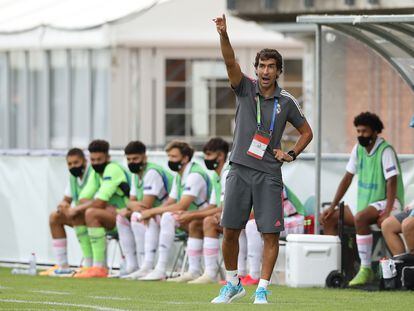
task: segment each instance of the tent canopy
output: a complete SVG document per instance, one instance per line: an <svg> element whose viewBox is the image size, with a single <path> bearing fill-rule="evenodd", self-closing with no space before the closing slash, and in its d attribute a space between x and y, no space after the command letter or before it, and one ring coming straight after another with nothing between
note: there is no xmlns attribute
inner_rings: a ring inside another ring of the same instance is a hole
<svg viewBox="0 0 414 311"><path fill-rule="evenodd" d="M397 15L383 16L379 15L369 16L340 16L306 15L297 17L297 23L308 23L326 26L348 35L362 42L382 56L388 62L394 67L411 88L414 92L414 15Z"/></svg>

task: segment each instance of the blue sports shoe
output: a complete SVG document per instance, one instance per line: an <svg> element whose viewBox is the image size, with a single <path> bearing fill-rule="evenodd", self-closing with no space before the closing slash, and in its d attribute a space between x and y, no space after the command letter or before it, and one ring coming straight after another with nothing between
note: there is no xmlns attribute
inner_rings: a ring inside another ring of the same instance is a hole
<svg viewBox="0 0 414 311"><path fill-rule="evenodd" d="M262 287L258 287L254 295L255 298L254 303L255 304L268 304L267 297L270 293L270 292L266 290L266 289Z"/></svg>
<svg viewBox="0 0 414 311"><path fill-rule="evenodd" d="M244 297L246 293L243 287L242 286L240 281L239 280L239 284L235 286L233 285L229 282L227 282L227 284L221 288L219 296L218 296L211 301L211 303L219 304L220 303L230 303L235 300Z"/></svg>

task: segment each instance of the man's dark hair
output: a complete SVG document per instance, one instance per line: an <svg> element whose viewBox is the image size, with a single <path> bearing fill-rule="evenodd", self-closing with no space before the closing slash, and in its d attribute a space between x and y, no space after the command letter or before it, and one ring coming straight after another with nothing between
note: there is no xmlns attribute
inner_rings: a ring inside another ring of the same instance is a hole
<svg viewBox="0 0 414 311"><path fill-rule="evenodd" d="M283 70L283 59L281 55L277 50L273 49L265 48L258 52L256 55L254 66L257 70L259 64L259 60L265 60L274 59L276 60L276 64L277 70L278 68L282 74Z"/></svg>
<svg viewBox="0 0 414 311"><path fill-rule="evenodd" d="M191 161L192 158L194 153L194 149L187 143L182 141L173 141L169 143L166 148L166 152L168 152L173 149L175 148L179 149L182 155L184 156L188 156L190 161Z"/></svg>
<svg viewBox="0 0 414 311"><path fill-rule="evenodd" d="M81 149L77 148L74 148L70 149L67 153L66 158L70 156L77 156L83 159L85 159L85 155L83 151Z"/></svg>
<svg viewBox="0 0 414 311"><path fill-rule="evenodd" d="M108 142L104 140L94 140L89 144L88 149L90 153L93 153L100 152L108 154L109 152L109 147L110 147Z"/></svg>
<svg viewBox="0 0 414 311"><path fill-rule="evenodd" d="M384 128L384 126L382 122L379 117L375 114L370 112L363 112L356 116L354 120L354 126L356 127L361 125L370 127L372 130L378 132L376 133L381 133Z"/></svg>
<svg viewBox="0 0 414 311"><path fill-rule="evenodd" d="M226 158L229 151L229 145L226 141L219 137L214 137L216 138L212 138L204 145L203 150L204 154L205 153L209 151L216 152L220 151L224 153Z"/></svg>
<svg viewBox="0 0 414 311"><path fill-rule="evenodd" d="M146 146L140 141L131 141L124 149L124 151L126 155L135 154L145 154L146 152Z"/></svg>

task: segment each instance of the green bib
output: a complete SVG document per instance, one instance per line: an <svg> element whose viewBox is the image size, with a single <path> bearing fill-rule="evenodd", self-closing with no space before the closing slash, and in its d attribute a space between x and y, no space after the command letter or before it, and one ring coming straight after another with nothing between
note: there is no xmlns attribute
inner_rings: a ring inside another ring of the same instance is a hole
<svg viewBox="0 0 414 311"><path fill-rule="evenodd" d="M116 191L109 200L107 204L115 206L118 209L125 208L127 205L129 201L129 194L127 195L124 193L120 187L118 187ZM130 176L127 170L117 162L110 162L104 170L108 169L110 165L115 165L122 169L123 172L125 176L125 181L129 186L131 185L131 181ZM99 185L102 183L103 179L102 175L96 174L99 178ZM103 175L105 175L105 171L104 171Z"/></svg>
<svg viewBox="0 0 414 311"><path fill-rule="evenodd" d="M216 192L215 193L216 199L216 206L219 207L221 202L221 180L219 175L214 171L211 179L212 185L212 191Z"/></svg>
<svg viewBox="0 0 414 311"><path fill-rule="evenodd" d="M211 191L211 181L208 175L205 171L198 163L192 162L187 165L191 165L190 172L191 173L196 173L200 174L205 181L206 182L207 190L207 200L198 205L193 202L190 206L188 210L190 211L197 210L199 206L203 205L204 203L209 201L209 199ZM184 191L185 183L183 185L181 182L181 176L178 174L176 174L175 179L178 191L177 196L178 194L177 201L177 202L180 201L183 191Z"/></svg>
<svg viewBox="0 0 414 311"><path fill-rule="evenodd" d="M301 215L305 215L305 210L303 205L296 195L285 185L286 195L287 193L287 198L292 204L296 210L297 213Z"/></svg>
<svg viewBox="0 0 414 311"><path fill-rule="evenodd" d="M404 192L401 167L397 156L392 146L384 140L377 148L373 155L368 155L366 149L359 144L357 148L357 160L358 168L357 166L358 180L358 195L357 208L358 212L363 210L372 203L379 201L386 200L386 180L383 173L382 156L385 149L390 148L394 154L397 162L399 173L397 176L397 192L396 197L403 207L404 203Z"/></svg>
<svg viewBox="0 0 414 311"><path fill-rule="evenodd" d="M173 177L168 171L159 165L158 165L154 163L147 162L145 170L143 174L143 178L141 180L138 174L134 174L136 190L136 193L137 201L142 201L144 196L144 188L143 181L147 172L150 170L155 170L162 178L165 190L166 190L167 195L163 198L156 198L153 207L157 207L161 205L163 200L167 197L172 187Z"/></svg>
<svg viewBox="0 0 414 311"><path fill-rule="evenodd" d="M83 180L80 186L78 183L77 178L71 174L70 175L70 188L72 200L75 204L76 205L78 205L79 201L79 194L86 184L90 174L94 172L91 166L88 166L86 171L83 177Z"/></svg>

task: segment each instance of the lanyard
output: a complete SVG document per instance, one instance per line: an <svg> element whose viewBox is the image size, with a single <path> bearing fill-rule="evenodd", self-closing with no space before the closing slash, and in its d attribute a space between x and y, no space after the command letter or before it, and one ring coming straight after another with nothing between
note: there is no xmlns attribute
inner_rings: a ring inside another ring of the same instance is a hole
<svg viewBox="0 0 414 311"><path fill-rule="evenodd" d="M278 101L277 97L275 97L274 104L274 106L272 114L272 118L270 128L269 130L270 136L272 135L275 123L276 115L277 111ZM257 126L258 130L260 130L261 124L261 119L260 100L260 96L256 96L257 112Z"/></svg>

